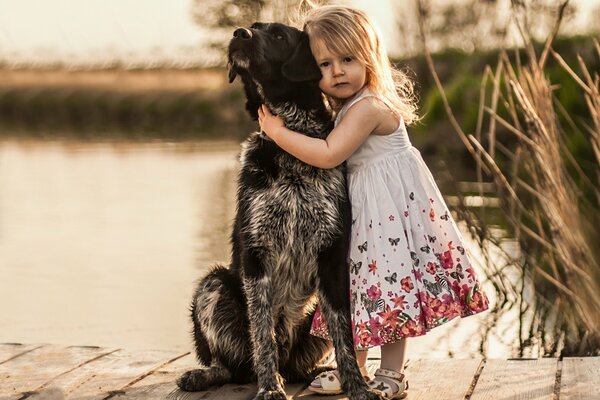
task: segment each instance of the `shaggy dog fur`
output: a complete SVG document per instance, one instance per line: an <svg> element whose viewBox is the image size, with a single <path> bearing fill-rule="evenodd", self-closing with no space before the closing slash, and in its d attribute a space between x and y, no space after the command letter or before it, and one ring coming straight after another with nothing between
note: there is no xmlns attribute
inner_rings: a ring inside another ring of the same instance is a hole
<svg viewBox="0 0 600 400"><path fill-rule="evenodd" d="M368 388L357 368L350 323L349 280L347 257L351 219L343 166L326 170L310 166L289 155L263 134L255 132L244 142L240 158L241 168L238 183L237 209L232 236L232 260L229 266L217 266L200 281L192 301L192 315L196 353L205 368L189 371L179 378L178 385L185 391L196 391L224 383L258 381L258 392L255 399L286 399L283 387L283 378L289 381L308 380L331 350L327 341L310 335L310 324L318 300L332 336L343 388L351 399L379 399ZM246 109L255 120L260 104L266 104L274 114L281 116L288 128L312 137L325 138L332 128L331 116L324 104L318 85L320 72L311 54L307 36L299 30L280 24L255 23L249 29L237 28L229 45L230 83L240 74L247 99Z"/></svg>

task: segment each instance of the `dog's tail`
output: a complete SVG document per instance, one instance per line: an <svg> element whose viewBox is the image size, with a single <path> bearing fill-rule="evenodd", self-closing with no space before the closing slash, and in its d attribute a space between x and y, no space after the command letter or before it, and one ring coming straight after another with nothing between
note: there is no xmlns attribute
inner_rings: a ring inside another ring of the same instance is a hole
<svg viewBox="0 0 600 400"><path fill-rule="evenodd" d="M194 341L196 352L197 358L203 365L207 366L211 365L212 359L212 355L210 349L209 344L203 331L201 325L198 312L196 299L193 300L191 307L191 315L193 323L193 329Z"/></svg>
<svg viewBox="0 0 600 400"><path fill-rule="evenodd" d="M210 344L207 336L214 338L215 336L211 329L212 324L216 318L215 312L218 312L217 306L224 290L229 290L232 285L228 283L226 279L232 274L228 267L220 264L215 264L207 275L199 281L191 303L190 311L193 324L193 333L197 359L205 366L210 366L213 362L215 358L213 353L216 349L217 343ZM236 285L241 287L241 283Z"/></svg>

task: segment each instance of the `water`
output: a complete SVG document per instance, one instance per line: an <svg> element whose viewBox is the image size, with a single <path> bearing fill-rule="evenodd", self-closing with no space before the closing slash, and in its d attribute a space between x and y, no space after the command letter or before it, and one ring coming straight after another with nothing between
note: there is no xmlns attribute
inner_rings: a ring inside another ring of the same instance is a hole
<svg viewBox="0 0 600 400"><path fill-rule="evenodd" d="M101 143L24 140L5 140L0 142L0 342L49 343L76 345L94 345L132 349L163 349L187 351L192 349L189 305L195 282L214 261L229 260L229 235L234 209L238 144L209 142L190 144ZM486 314L454 321L408 343L410 358L458 356L469 357L477 354L477 329ZM490 355L505 356L509 351L498 343L490 343L486 349ZM471 336L468 345L462 343Z"/></svg>

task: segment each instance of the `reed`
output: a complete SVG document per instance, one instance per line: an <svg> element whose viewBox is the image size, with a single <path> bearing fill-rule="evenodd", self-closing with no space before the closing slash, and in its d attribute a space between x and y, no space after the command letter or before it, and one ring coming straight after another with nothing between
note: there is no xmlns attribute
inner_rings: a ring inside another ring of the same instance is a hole
<svg viewBox="0 0 600 400"><path fill-rule="evenodd" d="M485 341L503 317L509 314L516 315L519 323L513 325L519 332L513 332L518 339L518 356L600 355L600 266L599 262L600 144L600 100L598 71L589 71L583 59L578 56L576 66L569 65L552 47L561 19L561 12L554 31L538 54L525 33L521 30L526 52L524 59L516 52L512 60L507 51L502 51L495 66L487 66L482 79L477 127L474 132L465 134L447 101L430 55L426 52L428 66L444 101L445 109L453 127L476 162L479 185L492 181L495 185L509 229L519 245L519 253L516 257L508 254L491 232L486 220L485 206L477 211L463 206L457 208L459 216L467 221L484 255L484 269L490 282L496 290L497 301L484 336ZM576 116L567 114L559 100L560 87L553 85L546 70L551 61L558 63L578 86L587 108ZM574 135L592 147L595 160L583 166L572 154L567 143ZM595 51L600 58L600 45L594 40ZM511 268L518 274L519 279L511 279ZM423 25L421 21L421 32L427 50ZM502 253L501 258L491 256Z"/></svg>

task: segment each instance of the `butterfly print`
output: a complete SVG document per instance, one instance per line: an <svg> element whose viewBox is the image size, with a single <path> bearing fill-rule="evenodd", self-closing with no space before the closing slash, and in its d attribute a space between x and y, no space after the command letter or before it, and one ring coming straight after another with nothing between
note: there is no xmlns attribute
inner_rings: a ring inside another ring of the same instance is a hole
<svg viewBox="0 0 600 400"><path fill-rule="evenodd" d="M400 238L388 238L389 241L392 246L397 246L399 242Z"/></svg>
<svg viewBox="0 0 600 400"><path fill-rule="evenodd" d="M367 241L365 241L362 245L358 245L358 249L361 253L365 251L367 251Z"/></svg>
<svg viewBox="0 0 600 400"><path fill-rule="evenodd" d="M362 266L362 261L356 262L355 262L352 260L350 260L350 269L353 274L358 274Z"/></svg>
<svg viewBox="0 0 600 400"><path fill-rule="evenodd" d="M397 283L397 274L395 271L393 274L387 277L384 277L385 280L391 284Z"/></svg>
<svg viewBox="0 0 600 400"><path fill-rule="evenodd" d="M428 235L427 234L428 240L431 243L435 243L436 239L437 239L436 236L432 236Z"/></svg>
<svg viewBox="0 0 600 400"><path fill-rule="evenodd" d="M426 279L423 279L423 282L426 288L433 296L437 296L442 293L443 290L449 291L449 288L447 280L443 278L436 282L431 282Z"/></svg>
<svg viewBox="0 0 600 400"><path fill-rule="evenodd" d="M411 192L409 195L410 200L414 200L414 192Z"/></svg>
<svg viewBox="0 0 600 400"><path fill-rule="evenodd" d="M361 293L361 301L366 309L367 313L371 314L371 313L379 310L383 310L385 306L385 302L382 298L378 298L374 300L372 300L368 297L366 293Z"/></svg>
<svg viewBox="0 0 600 400"><path fill-rule="evenodd" d="M426 253L430 253L431 249L429 245L425 245L420 248L421 251Z"/></svg>
<svg viewBox="0 0 600 400"><path fill-rule="evenodd" d="M461 265L462 264L457 264L455 272L451 272L450 275L453 278L457 280L462 279L464 279L463 269Z"/></svg>
<svg viewBox="0 0 600 400"><path fill-rule="evenodd" d="M456 249L461 253L459 254L464 255L465 253L465 249L461 246L457 246Z"/></svg>
<svg viewBox="0 0 600 400"><path fill-rule="evenodd" d="M440 219L445 220L443 221L448 221L449 217L447 210L444 215L440 216Z"/></svg>
<svg viewBox="0 0 600 400"><path fill-rule="evenodd" d="M419 259L416 253L411 251L410 254L413 261L413 266L418 266L419 264Z"/></svg>

